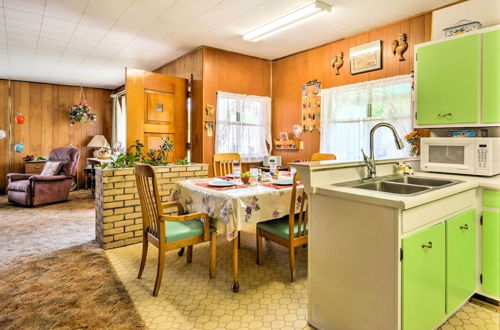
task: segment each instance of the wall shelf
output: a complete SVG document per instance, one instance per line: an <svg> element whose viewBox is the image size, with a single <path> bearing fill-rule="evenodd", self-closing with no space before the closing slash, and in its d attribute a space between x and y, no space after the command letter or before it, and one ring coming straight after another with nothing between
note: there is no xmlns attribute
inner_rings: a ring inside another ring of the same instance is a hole
<svg viewBox="0 0 500 330"><path fill-rule="evenodd" d="M275 148L278 150L302 150L303 148L303 141L299 139L294 139L296 140L274 140Z"/></svg>

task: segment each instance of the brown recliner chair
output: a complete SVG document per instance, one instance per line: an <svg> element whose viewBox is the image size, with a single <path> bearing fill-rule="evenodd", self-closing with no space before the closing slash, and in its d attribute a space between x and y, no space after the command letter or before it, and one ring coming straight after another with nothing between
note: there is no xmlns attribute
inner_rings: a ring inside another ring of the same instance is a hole
<svg viewBox="0 0 500 330"><path fill-rule="evenodd" d="M69 194L73 181L76 176L80 154L78 149L71 147L61 147L52 150L49 156L49 161L61 161L62 163L58 175L52 176L46 176L26 174L11 173L7 175L7 189L8 201L17 204L28 206L33 206L64 201L68 200Z"/></svg>

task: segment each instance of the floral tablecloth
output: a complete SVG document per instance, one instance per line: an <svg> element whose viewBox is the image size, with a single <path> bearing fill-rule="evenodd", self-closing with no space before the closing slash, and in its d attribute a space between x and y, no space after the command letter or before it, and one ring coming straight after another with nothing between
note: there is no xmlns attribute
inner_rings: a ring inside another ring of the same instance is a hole
<svg viewBox="0 0 500 330"><path fill-rule="evenodd" d="M258 222L279 218L289 213L291 195L292 187L277 189L267 185L250 185L245 188L239 188L224 190L217 190L198 184L204 182L208 182L213 179L196 179L190 180L180 181L176 183L176 188L173 194L173 199L181 203L188 213L201 212L206 212L211 219L211 225L215 226L219 232L225 232L228 240L232 240L237 236L237 232L247 225L254 224ZM301 201L301 194L297 194L296 212L299 212ZM300 185L299 191L303 189Z"/></svg>

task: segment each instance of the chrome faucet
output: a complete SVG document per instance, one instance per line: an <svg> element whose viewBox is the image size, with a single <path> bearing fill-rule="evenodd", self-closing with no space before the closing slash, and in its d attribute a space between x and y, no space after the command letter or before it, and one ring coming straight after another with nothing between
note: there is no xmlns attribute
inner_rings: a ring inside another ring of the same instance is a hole
<svg viewBox="0 0 500 330"><path fill-rule="evenodd" d="M368 171L368 179L372 179L376 178L376 168L374 156L374 134L377 129L381 127L387 127L392 131L394 138L396 146L399 150L403 149L404 147L403 141L401 139L398 135L394 126L386 122L382 122L377 124L371 129L370 134L370 158L366 155L363 149L361 149L363 155L364 161Z"/></svg>

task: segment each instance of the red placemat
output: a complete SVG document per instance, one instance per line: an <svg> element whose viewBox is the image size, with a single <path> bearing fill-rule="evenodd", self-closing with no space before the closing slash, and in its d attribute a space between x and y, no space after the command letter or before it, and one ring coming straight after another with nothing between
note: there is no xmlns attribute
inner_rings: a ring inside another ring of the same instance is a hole
<svg viewBox="0 0 500 330"><path fill-rule="evenodd" d="M267 187L277 189L281 189L292 188L293 185L277 185L273 183L261 183L261 185ZM303 186L303 184L299 183L296 185L299 187Z"/></svg>
<svg viewBox="0 0 500 330"><path fill-rule="evenodd" d="M207 183L205 182L201 182L203 183L196 183L196 185L214 190L220 191L238 189L247 188L247 186L245 185L237 185L226 187L217 187L211 186Z"/></svg>

